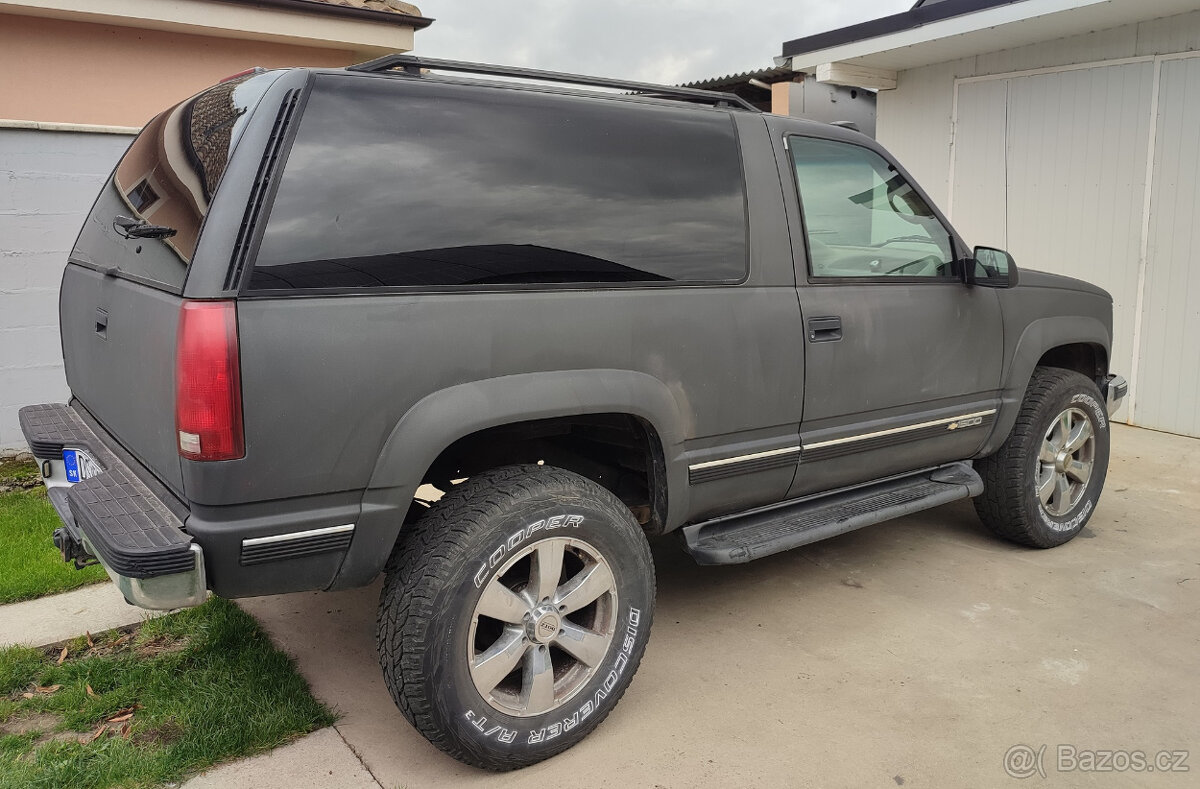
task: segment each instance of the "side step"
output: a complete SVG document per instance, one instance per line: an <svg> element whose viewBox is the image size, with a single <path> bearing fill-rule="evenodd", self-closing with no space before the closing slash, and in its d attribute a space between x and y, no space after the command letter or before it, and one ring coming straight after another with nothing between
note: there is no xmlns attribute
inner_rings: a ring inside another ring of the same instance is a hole
<svg viewBox="0 0 1200 789"><path fill-rule="evenodd" d="M956 462L936 468L782 503L765 508L688 526L682 530L687 550L700 565L739 564L877 523L980 494L983 490L982 480L968 462Z"/></svg>

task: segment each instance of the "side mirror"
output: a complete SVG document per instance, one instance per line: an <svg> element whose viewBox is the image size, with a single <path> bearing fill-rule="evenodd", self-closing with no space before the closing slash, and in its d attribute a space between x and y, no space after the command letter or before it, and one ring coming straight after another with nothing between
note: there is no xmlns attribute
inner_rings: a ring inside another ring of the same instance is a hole
<svg viewBox="0 0 1200 789"><path fill-rule="evenodd" d="M969 284L999 288L1012 288L1018 283L1018 271L1015 262L1010 254L1000 249L979 246L974 249L973 258L966 261L965 272L965 281Z"/></svg>

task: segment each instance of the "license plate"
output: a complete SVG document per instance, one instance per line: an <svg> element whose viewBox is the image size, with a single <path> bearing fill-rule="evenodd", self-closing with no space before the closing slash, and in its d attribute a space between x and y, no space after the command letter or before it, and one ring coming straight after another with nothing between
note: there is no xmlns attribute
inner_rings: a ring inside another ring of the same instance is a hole
<svg viewBox="0 0 1200 789"><path fill-rule="evenodd" d="M62 453L68 482L75 483L101 473L102 469L96 461L84 450L72 449L65 449Z"/></svg>

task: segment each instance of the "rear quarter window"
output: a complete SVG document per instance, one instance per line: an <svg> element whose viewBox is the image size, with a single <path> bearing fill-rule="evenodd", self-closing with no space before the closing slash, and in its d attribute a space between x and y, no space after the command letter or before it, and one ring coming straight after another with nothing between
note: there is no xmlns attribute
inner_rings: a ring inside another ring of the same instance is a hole
<svg viewBox="0 0 1200 789"><path fill-rule="evenodd" d="M152 118L131 144L97 199L71 253L71 260L160 288L181 292L204 219L224 174L233 149L250 114L266 90L282 71L246 76L218 84ZM168 238L125 238L114 224L119 217L174 228L175 234Z"/></svg>
<svg viewBox="0 0 1200 789"><path fill-rule="evenodd" d="M742 168L732 119L724 111L629 104L619 100L557 95L537 92L328 75L318 77L304 113L262 239L248 289L258 291L572 283L736 282L746 276L746 226Z"/></svg>

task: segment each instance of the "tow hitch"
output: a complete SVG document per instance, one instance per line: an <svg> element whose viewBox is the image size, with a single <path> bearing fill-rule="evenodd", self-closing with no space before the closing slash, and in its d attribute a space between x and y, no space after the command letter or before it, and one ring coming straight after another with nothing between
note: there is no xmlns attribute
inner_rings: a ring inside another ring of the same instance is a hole
<svg viewBox="0 0 1200 789"><path fill-rule="evenodd" d="M53 534L53 543L59 550L64 562L73 562L76 569L82 569L88 566L98 564L98 560L85 549L81 541L76 538L67 527L63 527L55 530Z"/></svg>

